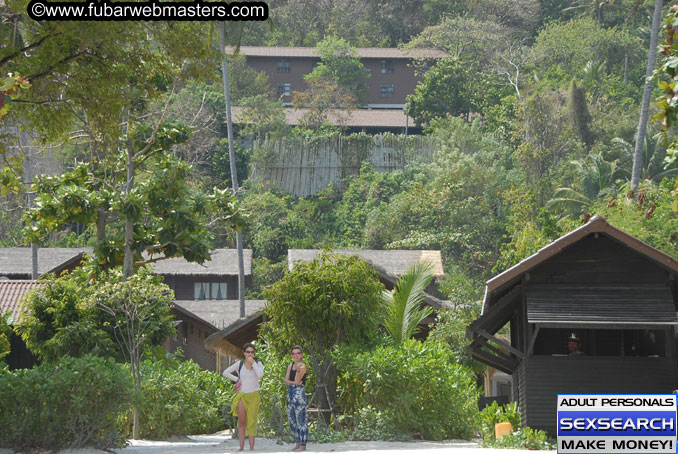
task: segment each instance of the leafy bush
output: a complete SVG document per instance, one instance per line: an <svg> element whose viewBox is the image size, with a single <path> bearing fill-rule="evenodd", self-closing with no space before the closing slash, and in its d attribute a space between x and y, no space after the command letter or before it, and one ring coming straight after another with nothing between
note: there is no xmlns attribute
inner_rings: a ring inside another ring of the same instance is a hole
<svg viewBox="0 0 678 454"><path fill-rule="evenodd" d="M521 417L517 402L513 402L509 403L504 406L499 405L496 401L494 401L480 412L480 427L483 438L486 443L495 440L495 424L503 422L509 422L515 430L521 426Z"/></svg>
<svg viewBox="0 0 678 454"><path fill-rule="evenodd" d="M401 432L428 439L469 438L473 436L478 414L476 401L478 393L473 374L469 368L454 364L452 352L440 343L409 339L401 345L386 344L369 351L352 355L340 355L338 362L343 373L340 378L341 402L345 413L351 417L355 428L366 427L375 416L373 412L361 410L371 406L379 411L378 417L384 431Z"/></svg>
<svg viewBox="0 0 678 454"><path fill-rule="evenodd" d="M374 440L397 441L404 441L409 439L409 437L397 431L393 419L388 413L381 411L370 405L367 405L357 411L356 415L354 416L355 424L352 430L348 432L348 438L354 440Z"/></svg>
<svg viewBox="0 0 678 454"><path fill-rule="evenodd" d="M9 314L0 315L0 360L1 360L10 353L10 344L9 340L12 330L8 322Z"/></svg>
<svg viewBox="0 0 678 454"><path fill-rule="evenodd" d="M510 434L503 436L486 445L495 448L509 448L518 449L541 450L555 450L555 444L543 430L535 430L529 427L524 427Z"/></svg>
<svg viewBox="0 0 678 454"><path fill-rule="evenodd" d="M53 450L70 447L93 446L107 448L121 445L122 438L116 427L116 416L131 405L133 387L130 374L112 360L89 355L78 358L64 357L56 364L12 371L5 367L0 370L0 447L11 447L17 449L36 447Z"/></svg>
<svg viewBox="0 0 678 454"><path fill-rule="evenodd" d="M170 435L180 435L206 433L211 433L226 428L226 420L231 421L228 412L233 396L231 383L214 372L204 371L193 361L181 361L175 358L170 358L163 361L146 361L141 365L142 383L142 394L140 398L140 433L143 438L158 439L165 438ZM133 419L131 410L120 416L119 421L123 433L131 435Z"/></svg>
<svg viewBox="0 0 678 454"><path fill-rule="evenodd" d="M519 407L517 402L512 402L502 406L498 405L496 401L485 407L480 413L480 426L485 445L489 447L539 450L546 449L555 449L553 442L543 430L536 430L529 427L520 428L521 424L521 417ZM510 422L515 431L497 439L495 437L495 425L502 422Z"/></svg>
<svg viewBox="0 0 678 454"><path fill-rule="evenodd" d="M287 387L284 382L287 366L292 362L285 347L276 349L264 338L260 338L261 342L257 342L257 359L264 364L264 375L260 381L261 391L261 400L259 412L259 433L278 437L284 435L287 421L286 406ZM310 390L314 388L312 377L307 375L306 390L310 399Z"/></svg>

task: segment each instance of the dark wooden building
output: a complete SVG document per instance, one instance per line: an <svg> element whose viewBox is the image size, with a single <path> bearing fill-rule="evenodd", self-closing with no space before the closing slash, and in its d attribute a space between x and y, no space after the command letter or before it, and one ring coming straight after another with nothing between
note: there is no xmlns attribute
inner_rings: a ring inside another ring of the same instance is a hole
<svg viewBox="0 0 678 454"><path fill-rule="evenodd" d="M176 257L159 261L151 264L155 274L162 275L165 283L174 291L176 300L234 300L238 298L238 261L236 249L216 249L210 252L211 258L202 264L187 261L183 258ZM246 286L251 282L252 249L243 249Z"/></svg>
<svg viewBox="0 0 678 454"><path fill-rule="evenodd" d="M670 393L678 387L676 361L677 289L678 261L607 223L605 219L595 215L587 224L555 241L520 263L487 282L482 315L468 326L466 334L471 341L469 349L473 357L497 369L512 375L512 400L519 402L523 425L556 432L556 395L561 394ZM584 355L573 356L568 353L568 339L573 332L581 339ZM510 328L510 345L499 338L497 334L507 323Z"/></svg>

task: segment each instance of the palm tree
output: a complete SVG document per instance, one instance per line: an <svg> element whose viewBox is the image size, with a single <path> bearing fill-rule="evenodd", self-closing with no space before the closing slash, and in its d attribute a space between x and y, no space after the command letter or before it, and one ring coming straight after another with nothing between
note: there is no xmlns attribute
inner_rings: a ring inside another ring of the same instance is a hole
<svg viewBox="0 0 678 454"><path fill-rule="evenodd" d="M227 131L232 188L233 194L239 196L234 146L230 93L230 86L228 72L228 63L226 51L226 27L225 22L221 21L219 30L220 40L220 48L222 55L222 72L225 102L227 125ZM236 233L236 244L238 260L238 295L240 311L240 318L245 317L246 312L244 296L245 292L244 259L242 232L239 229ZM242 36L242 23L236 23L235 28L236 41L239 47L240 40Z"/></svg>
<svg viewBox="0 0 678 454"><path fill-rule="evenodd" d="M406 273L398 279L396 286L392 291L384 290L381 297L385 306L386 316L384 325L388 333L397 343L401 343L410 338L419 331L419 324L433 312L430 306L420 307L424 297L422 293L434 277L432 271L433 267L432 263L417 263L410 267Z"/></svg>
<svg viewBox="0 0 678 454"><path fill-rule="evenodd" d="M652 87L652 82L651 77L655 66L659 24L661 12L663 5L663 0L655 0L655 4L651 28L650 41L650 45L642 103L641 104L641 113L638 126L635 147L634 158L631 181L631 189L636 199L636 194L640 178L644 139L649 113L649 105Z"/></svg>
<svg viewBox="0 0 678 454"><path fill-rule="evenodd" d="M642 149L640 164L640 179L645 180L650 180L656 183L660 182L667 177L675 177L678 173L678 168L673 168L665 169L664 160L667 155L665 147L660 146L656 139L646 133L644 137L644 143ZM632 164L634 159L634 145L619 137L615 137L610 141L614 144L622 151L624 163L624 167L628 169L627 165Z"/></svg>
<svg viewBox="0 0 678 454"><path fill-rule="evenodd" d="M559 208L572 214L578 214L600 198L613 195L615 191L615 181L623 175L629 176L619 164L619 160L608 161L599 153L594 153L583 159L571 161L575 168L581 186L577 188L567 187L562 187L555 190L553 197L547 204L547 208Z"/></svg>

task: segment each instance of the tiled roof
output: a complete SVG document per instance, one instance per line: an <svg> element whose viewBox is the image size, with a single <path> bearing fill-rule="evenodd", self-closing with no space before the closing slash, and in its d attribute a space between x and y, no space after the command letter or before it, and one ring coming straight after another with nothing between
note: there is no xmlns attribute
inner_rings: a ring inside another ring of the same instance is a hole
<svg viewBox="0 0 678 454"><path fill-rule="evenodd" d="M357 55L361 58L387 58L391 59L400 58L444 58L448 54L437 49L423 48L418 48L403 50L396 48L382 48L372 47L370 48L356 48ZM296 57L317 58L321 55L312 47L280 47L258 46L241 46L238 54L253 57ZM227 53L233 53L233 47L227 47Z"/></svg>
<svg viewBox="0 0 678 454"><path fill-rule="evenodd" d="M332 253L351 255L357 255L367 262L377 266L393 276L399 277L406 273L409 267L415 263L424 262L429 262L433 264L433 275L441 278L444 274L440 251L434 250L357 250L331 250ZM288 266L291 271L297 261L308 262L316 258L323 251L316 249L288 249Z"/></svg>
<svg viewBox="0 0 678 454"><path fill-rule="evenodd" d="M9 316L16 321L18 315L19 303L24 294L28 291L42 286L44 284L36 281L28 280L0 280L0 315L3 315L9 312L13 313Z"/></svg>
<svg viewBox="0 0 678 454"><path fill-rule="evenodd" d="M20 248L0 248L0 276L19 278L30 278L32 275L32 263L31 248L25 247ZM72 259L82 252L91 253L92 248L38 248L38 274L41 275L52 270L62 264Z"/></svg>
<svg viewBox="0 0 678 454"><path fill-rule="evenodd" d="M350 111L338 109L331 109L328 116L331 123L335 124L339 124L346 127L386 127L397 128L414 127L415 123L410 117L410 120L402 109L358 109ZM298 109L290 108L284 108L287 124L295 126L300 125L302 119L309 111L309 109L303 108ZM238 106L232 106L232 115L234 123L241 123L243 108Z"/></svg>

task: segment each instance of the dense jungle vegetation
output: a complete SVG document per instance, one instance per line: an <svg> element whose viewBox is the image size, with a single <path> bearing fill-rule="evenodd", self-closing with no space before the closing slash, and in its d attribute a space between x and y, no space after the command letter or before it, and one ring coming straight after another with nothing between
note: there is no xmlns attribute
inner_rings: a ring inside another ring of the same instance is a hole
<svg viewBox="0 0 678 454"><path fill-rule="evenodd" d="M654 2L647 0L271 0L268 23L227 24L229 44L316 47L325 55L342 54L342 59L323 58L317 72L307 79L310 89L295 96L295 105L309 107L314 115L296 129L285 125L282 105L271 92L266 75L249 68L242 57L229 56L232 104L244 107L251 125L236 127L236 167L241 188L237 198L230 195L231 177L218 40L213 25L188 23L147 25L138 23L32 23L25 14L26 0L11 0L0 7L0 151L5 162L0 178L0 245L9 247L38 242L43 246L94 246L100 264L115 267L145 249L202 262L211 247L235 247L234 229L242 229L245 248L253 248L253 283L247 297L272 296L287 270L287 248L441 249L445 273L439 291L460 309L457 314L444 314L431 340L353 345L335 353L341 379L367 382L390 367L380 357L403 363L424 354L450 365L446 374L471 387L471 368L453 368L451 363L470 364L463 351L463 328L476 314L486 281L599 213L609 222L674 257L678 257L678 207L673 127L676 119L674 36L674 6L666 4L658 36L663 48L654 66L661 69L652 81L650 115L640 147L640 184L632 187L631 178L650 47ZM310 197L300 198L268 189L250 176L253 166L271 158L252 144L263 138L299 137L311 140L347 132L325 121L328 108L360 106L362 67L352 52L355 47L437 48L449 57L416 65L422 80L406 103L408 113L434 142L433 160L412 163L397 171L381 174L365 162L359 173ZM355 429L366 433L383 423L383 433L402 432L402 418L383 405L391 396L376 393L349 399ZM25 183L33 176L26 162L47 157L65 165L65 176L37 179L31 191ZM459 419L441 432L424 434L430 439L474 433L469 409L459 409ZM40 158L17 148L11 128L19 125L37 140ZM351 354L373 362L373 370L351 369ZM132 251L124 251L125 233L134 232ZM425 365L416 364L417 379L426 380ZM141 366L161 374L161 366L148 363ZM214 429L215 415L200 428ZM421 435L425 421L410 431ZM110 380L124 382L116 370Z"/></svg>

